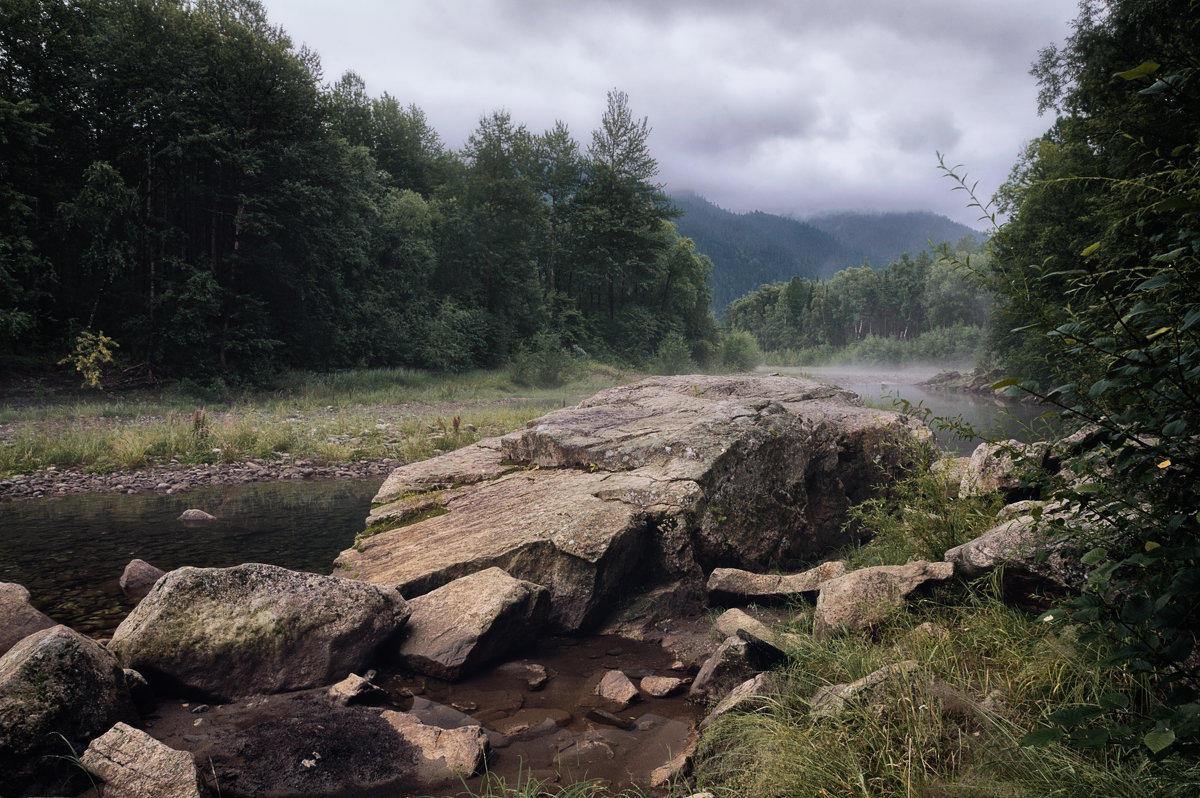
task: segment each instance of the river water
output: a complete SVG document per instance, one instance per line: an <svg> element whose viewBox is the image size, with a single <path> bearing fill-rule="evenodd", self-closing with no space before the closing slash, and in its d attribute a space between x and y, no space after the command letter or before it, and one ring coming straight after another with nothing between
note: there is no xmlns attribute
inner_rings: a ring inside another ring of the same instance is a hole
<svg viewBox="0 0 1200 798"><path fill-rule="evenodd" d="M949 430L938 429L936 421L930 422L942 452L968 456L983 440L1012 439L1029 442L1052 436L1057 427L1054 419L1045 418L1046 408L982 394L926 389L921 384L945 369L930 367L860 366L792 367L763 366L758 371L808 377L839 386L854 392L874 407L901 409L897 400L904 400L914 406L928 410L936 417L961 421L980 433L968 438L959 437Z"/></svg>
<svg viewBox="0 0 1200 798"><path fill-rule="evenodd" d="M263 483L205 488L175 495L102 493L72 495L60 498L0 503L0 581L18 583L29 589L33 605L54 619L92 636L108 636L133 606L121 594L118 581L126 564L137 557L165 571L184 566L225 567L247 562L274 564L301 571L328 574L338 553L352 545L382 480ZM178 521L178 516L187 508L198 508L218 517L216 521L200 523Z"/></svg>

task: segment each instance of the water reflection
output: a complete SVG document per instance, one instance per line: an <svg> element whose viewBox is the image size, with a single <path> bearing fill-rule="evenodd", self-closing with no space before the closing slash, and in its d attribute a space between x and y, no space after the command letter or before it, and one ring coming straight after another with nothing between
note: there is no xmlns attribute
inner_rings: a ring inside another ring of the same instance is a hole
<svg viewBox="0 0 1200 798"><path fill-rule="evenodd" d="M175 495L98 493L0 504L0 581L22 583L30 592L34 605L57 621L94 636L108 636L131 607L122 597L118 582L125 564L138 557L166 571L183 566L226 567L246 562L262 562L308 572L330 573L335 556L354 542L381 480L351 481L283 482L206 488ZM199 524L177 521L181 512L194 506L217 516L217 521Z"/></svg>
<svg viewBox="0 0 1200 798"><path fill-rule="evenodd" d="M840 386L856 393L875 406L889 408L893 406L893 400L899 398L928 409L936 416L960 419L982 435L967 439L956 437L952 432L934 429L941 451L969 455L983 439L1014 439L1028 442L1051 437L1057 427L1054 420L1043 419L1047 409L1035 405L1021 404L986 395L948 391L926 390L919 385L942 370L933 366L900 368L884 366L858 365L797 368L766 366L765 370L791 375L808 377Z"/></svg>

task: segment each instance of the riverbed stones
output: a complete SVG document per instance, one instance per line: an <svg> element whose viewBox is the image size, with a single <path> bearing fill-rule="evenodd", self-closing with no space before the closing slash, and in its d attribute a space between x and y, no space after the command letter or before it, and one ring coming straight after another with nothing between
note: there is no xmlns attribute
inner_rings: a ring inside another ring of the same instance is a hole
<svg viewBox="0 0 1200 798"><path fill-rule="evenodd" d="M447 778L473 776L483 767L489 745L487 736L480 725L470 725L447 729L427 725L412 714L387 710L382 713L382 718L406 740L416 748L424 759L435 767L445 768Z"/></svg>
<svg viewBox="0 0 1200 798"><path fill-rule="evenodd" d="M461 578L408 602L411 613L406 634L399 648L400 659L411 669L427 675L453 681L486 664L534 644L547 619L550 602L549 592L542 586L514 578L499 568L490 568Z"/></svg>
<svg viewBox="0 0 1200 798"><path fill-rule="evenodd" d="M26 636L0 658L0 771L9 787L19 793L23 786L63 768L64 760L58 758L84 749L90 741L121 721L136 721L136 715L122 669L115 656L96 642L61 624Z"/></svg>
<svg viewBox="0 0 1200 798"><path fill-rule="evenodd" d="M0 582L0 656L23 638L35 632L57 625L55 621L31 605L29 591L21 585L14 583Z"/></svg>
<svg viewBox="0 0 1200 798"><path fill-rule="evenodd" d="M147 595L157 580L163 576L166 572L140 559L135 559L126 565L119 580L119 586L126 597L133 600L139 600Z"/></svg>
<svg viewBox="0 0 1200 798"><path fill-rule="evenodd" d="M1087 569L1078 559L1078 542L1062 536L1049 538L1037 519L1067 518L1062 509L1029 502L1021 502L1002 509L1000 518L1008 517L975 539L946 551L943 560L952 564L957 574L966 578L974 578L1002 566L1006 596L1019 601L1035 593L1054 592L1079 589L1086 581Z"/></svg>
<svg viewBox="0 0 1200 798"><path fill-rule="evenodd" d="M165 795L174 798L203 798L201 782L195 763L189 753L170 748L144 732L122 723L117 723L107 732L93 741L81 757L82 767L105 783L104 795L113 798L160 798Z"/></svg>
<svg viewBox="0 0 1200 798"><path fill-rule="evenodd" d="M593 627L611 609L617 596L656 578L702 580L701 573L717 566L753 568L810 560L848 541L842 526L847 506L867 497L907 456L897 440L928 432L901 414L862 407L853 393L796 377L700 376L656 378L599 393L577 406L548 414L515 433L395 471L377 497L367 536L337 558L339 567L360 579L396 586L410 599L462 576L491 567L546 587L551 593L551 624L561 632Z"/></svg>
<svg viewBox="0 0 1200 798"><path fill-rule="evenodd" d="M610 670L605 673L596 686L594 691L596 695L619 706L623 709L639 698L639 691L626 674L619 670Z"/></svg>
<svg viewBox="0 0 1200 798"><path fill-rule="evenodd" d="M914 561L901 566L879 566L861 569L823 583L817 601L814 616L814 634L821 639L829 638L834 632L867 629L882 621L898 608L911 593L927 583L949 580L954 574L954 566L947 562Z"/></svg>
<svg viewBox="0 0 1200 798"><path fill-rule="evenodd" d="M246 564L230 568L182 568L166 574L118 627L109 646L126 666L138 670L160 691L223 700L255 693L272 693L330 684L364 667L384 644L391 640L409 616L407 604L395 589L347 579L296 572L270 565Z"/></svg>

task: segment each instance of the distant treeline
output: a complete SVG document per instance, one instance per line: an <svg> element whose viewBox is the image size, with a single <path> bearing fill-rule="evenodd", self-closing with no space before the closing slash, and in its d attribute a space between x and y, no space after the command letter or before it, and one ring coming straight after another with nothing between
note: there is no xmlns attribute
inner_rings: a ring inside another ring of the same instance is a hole
<svg viewBox="0 0 1200 798"><path fill-rule="evenodd" d="M981 289L961 265L922 250L915 258L907 254L880 270L864 267L844 269L826 281L796 277L787 282L763 286L757 291L730 304L723 319L732 327L751 333L763 350L818 350L826 352L872 338L911 340L933 330L961 327L983 328L987 323L991 307L990 295ZM970 260L977 268L986 269L986 255L974 254Z"/></svg>
<svg viewBox="0 0 1200 798"><path fill-rule="evenodd" d="M117 343L123 362L178 376L253 375L288 365L315 369L386 365L455 369L500 363L534 344L639 364L669 335L710 353L717 338L707 282L711 264L670 224L675 212L655 181L657 166L647 147L649 124L634 116L624 93L609 92L607 109L584 149L563 123L534 134L501 110L484 116L462 150L448 151L420 109L387 95L372 98L352 72L326 85L316 54L295 47L255 0L4 0L0 13L0 358L53 362L85 332L102 332Z"/></svg>

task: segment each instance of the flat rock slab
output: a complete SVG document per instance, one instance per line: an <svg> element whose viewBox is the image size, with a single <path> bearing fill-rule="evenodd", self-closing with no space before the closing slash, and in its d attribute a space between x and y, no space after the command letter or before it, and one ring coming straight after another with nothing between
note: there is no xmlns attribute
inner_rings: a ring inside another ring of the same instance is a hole
<svg viewBox="0 0 1200 798"><path fill-rule="evenodd" d="M701 579L700 574L717 566L771 567L814 558L848 541L841 527L848 506L869 496L907 456L893 442L910 434L927 435L925 428L900 414L862 407L852 393L796 377L698 376L656 378L600 393L577 406L556 411L503 438L483 441L448 455L397 469L377 494L366 538L337 558L342 574L397 587L410 599L465 575L494 566L548 589L552 596L551 625L563 632L593 626L610 609L617 595L654 577Z"/></svg>
<svg viewBox="0 0 1200 798"><path fill-rule="evenodd" d="M514 578L499 568L491 568L461 578L408 602L412 612L404 638L399 647L399 658L411 669L427 675L453 681L473 670L519 649L533 646L547 618L550 602L549 592L542 586Z"/></svg>
<svg viewBox="0 0 1200 798"><path fill-rule="evenodd" d="M385 642L390 641L408 618L409 610L402 596L393 589L346 579L292 571L271 565L247 564L229 568L181 568L165 575L116 630L108 647L125 665L142 673L159 691L222 700L258 693L279 692L331 684L362 668Z"/></svg>
<svg viewBox="0 0 1200 798"><path fill-rule="evenodd" d="M785 601L802 596L815 595L823 582L842 576L846 573L845 563L839 561L831 561L799 573L789 574L761 574L733 568L716 568L710 575L706 586L711 602L722 603L760 601Z"/></svg>
<svg viewBox="0 0 1200 798"><path fill-rule="evenodd" d="M174 798L202 798L202 782L191 754L170 748L144 732L118 722L114 727L91 743L81 758L81 764L89 772L105 782L105 794L133 798L153 798L157 796L170 796Z"/></svg>

